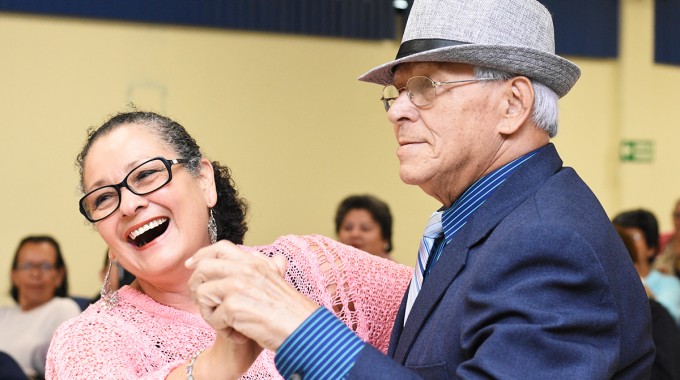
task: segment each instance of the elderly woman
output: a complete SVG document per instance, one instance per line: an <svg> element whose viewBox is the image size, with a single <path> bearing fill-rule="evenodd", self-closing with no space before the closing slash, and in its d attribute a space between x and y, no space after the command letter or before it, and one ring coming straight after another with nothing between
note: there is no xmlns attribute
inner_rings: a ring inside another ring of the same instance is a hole
<svg viewBox="0 0 680 380"><path fill-rule="evenodd" d="M67 296L68 288L66 268L58 242L52 236L28 236L21 240L14 255L11 273L11 294L17 305L0 308L0 350L10 355L21 367L27 376L34 376L40 374L42 368L35 368L33 361L37 359L40 364L44 364L45 356L40 357L40 351L50 340L57 327L66 320L78 315L80 311L78 304Z"/></svg>
<svg viewBox="0 0 680 380"><path fill-rule="evenodd" d="M212 245L217 253L223 247L242 243L246 229L245 218L246 204L239 197L227 168L205 158L194 140L180 124L154 113L132 112L116 115L91 133L78 159L84 196L80 201L80 212L90 221L109 247L111 257L136 276L136 281L116 292L103 289L102 299L57 330L48 355L48 377L55 379L87 379L98 378L137 379L235 378L241 375L248 379L280 378L274 366L274 353L261 349L257 344L228 329L216 331L204 320L188 286L192 272L184 263L197 252ZM240 247L268 263L286 261L286 280L316 302L332 311L361 337L384 351L387 346L394 318L410 276L409 268L364 253L320 236L286 236L265 247ZM276 260L263 260L275 255Z"/></svg>
<svg viewBox="0 0 680 380"><path fill-rule="evenodd" d="M354 247L380 257L391 259L389 255L392 249L392 217L388 205L381 200L371 195L351 195L341 201L336 211L335 224L336 233L340 242Z"/></svg>

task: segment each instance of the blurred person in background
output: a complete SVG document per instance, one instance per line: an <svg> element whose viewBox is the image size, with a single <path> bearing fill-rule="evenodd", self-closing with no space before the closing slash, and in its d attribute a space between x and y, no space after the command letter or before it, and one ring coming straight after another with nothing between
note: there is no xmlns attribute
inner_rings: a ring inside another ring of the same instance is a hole
<svg viewBox="0 0 680 380"><path fill-rule="evenodd" d="M651 297L649 299L652 321L652 334L656 349L655 353L655 357L652 367L650 380L680 380L680 351L680 331L676 325L674 319L665 307ZM636 243L632 235L626 228L615 226L618 232L627 249L636 268L640 265L640 261L643 266L647 265L646 260L639 260ZM651 291L646 289L649 297Z"/></svg>
<svg viewBox="0 0 680 380"><path fill-rule="evenodd" d="M680 199L676 201L672 214L673 231L666 233L660 235L660 252L653 265L655 269L659 270L660 272L675 276L680 278Z"/></svg>
<svg viewBox="0 0 680 380"><path fill-rule="evenodd" d="M17 304L0 308L0 350L12 356L28 377L40 376L39 371L35 369L32 363L34 352L49 343L54 332L61 323L79 314L81 310L76 302L68 297L68 286L66 266L58 243L52 236L28 236L21 240L17 248L12 262L11 277L11 296Z"/></svg>
<svg viewBox="0 0 680 380"><path fill-rule="evenodd" d="M371 195L351 195L344 199L337 208L335 219L335 228L338 239L341 243L346 244L383 258L391 259L390 253L393 249L392 240L392 217L388 205L381 200Z"/></svg>
<svg viewBox="0 0 680 380"><path fill-rule="evenodd" d="M642 280L649 297L654 299L664 306L671 314L676 322L680 322L680 280L673 276L662 273L652 267L659 245L659 232L657 219L652 212L642 209L623 211L612 220L615 226L622 227L632 238L636 247L638 258L636 268Z"/></svg>

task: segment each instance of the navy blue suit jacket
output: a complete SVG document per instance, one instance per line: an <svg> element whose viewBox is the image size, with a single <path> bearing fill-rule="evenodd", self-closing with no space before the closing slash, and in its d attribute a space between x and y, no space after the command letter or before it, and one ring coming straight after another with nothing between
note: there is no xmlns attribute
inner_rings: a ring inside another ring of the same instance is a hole
<svg viewBox="0 0 680 380"><path fill-rule="evenodd" d="M649 305L639 277L622 242L596 197L571 168L565 168L553 145L549 144L513 173L470 218L465 226L455 235L426 279L404 326L404 301L397 316L387 357L369 346L363 348L348 378L392 379L413 378L449 379L456 378L547 379L599 379L612 378L631 379L648 378L654 356Z"/></svg>

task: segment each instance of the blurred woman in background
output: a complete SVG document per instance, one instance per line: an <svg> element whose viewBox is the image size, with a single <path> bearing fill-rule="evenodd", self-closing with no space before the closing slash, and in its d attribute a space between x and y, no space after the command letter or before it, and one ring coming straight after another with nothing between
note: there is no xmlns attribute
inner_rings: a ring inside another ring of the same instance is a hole
<svg viewBox="0 0 680 380"><path fill-rule="evenodd" d="M381 200L371 195L353 195L344 199L338 206L335 218L335 228L338 239L341 243L346 244L380 257L391 259L389 254L392 250L392 217L388 205Z"/></svg>
<svg viewBox="0 0 680 380"><path fill-rule="evenodd" d="M40 369L35 369L32 361L35 353L50 342L51 337L59 325L68 319L77 316L80 312L80 308L76 302L68 297L68 287L66 266L58 243L52 236L28 236L21 240L14 254L11 272L11 295L17 304L0 308L0 350L10 355L21 367L28 377L41 376Z"/></svg>

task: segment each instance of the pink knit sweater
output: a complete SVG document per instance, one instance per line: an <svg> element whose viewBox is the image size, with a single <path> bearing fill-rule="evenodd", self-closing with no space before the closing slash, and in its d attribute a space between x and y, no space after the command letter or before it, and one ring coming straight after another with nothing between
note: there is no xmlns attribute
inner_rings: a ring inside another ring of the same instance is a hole
<svg viewBox="0 0 680 380"><path fill-rule="evenodd" d="M47 360L47 379L164 379L172 369L181 364L198 351L210 346L215 338L215 332L200 316L160 304L129 286L119 290L120 302L112 309L105 309L101 301L91 306L79 316L61 325L53 337ZM286 236L277 239L272 245L243 249L268 256L284 254L288 261L286 280L311 299L331 310L363 339L381 350L386 351L394 319L411 274L410 268L370 255L321 236ZM274 353L265 349L243 379L280 379L273 362Z"/></svg>

